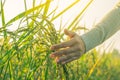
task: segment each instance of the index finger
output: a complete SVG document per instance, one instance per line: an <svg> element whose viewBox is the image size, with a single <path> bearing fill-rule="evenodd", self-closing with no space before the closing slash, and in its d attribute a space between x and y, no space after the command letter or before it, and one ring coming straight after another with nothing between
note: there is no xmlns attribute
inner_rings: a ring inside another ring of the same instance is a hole
<svg viewBox="0 0 120 80"><path fill-rule="evenodd" d="M73 45L75 42L76 41L72 38L71 40L64 42L51 46L51 50L57 50L61 48L69 47Z"/></svg>

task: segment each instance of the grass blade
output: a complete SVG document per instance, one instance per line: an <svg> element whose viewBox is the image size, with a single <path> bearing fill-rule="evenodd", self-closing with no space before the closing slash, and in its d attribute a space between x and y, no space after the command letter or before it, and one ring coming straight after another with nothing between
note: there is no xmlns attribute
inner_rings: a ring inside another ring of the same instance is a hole
<svg viewBox="0 0 120 80"><path fill-rule="evenodd" d="M53 21L60 16L71 8L81 0L76 0L75 2L70 5L62 11L56 15L56 16L51 19L51 21Z"/></svg>
<svg viewBox="0 0 120 80"><path fill-rule="evenodd" d="M48 0L45 2L49 4L45 5L44 11L43 15L46 16L48 12L50 5L51 1L50 3L51 0Z"/></svg>
<svg viewBox="0 0 120 80"><path fill-rule="evenodd" d="M41 4L37 6L26 11L21 13L13 18L9 21L5 24L8 25L18 20L19 20L19 19L24 17L37 10L43 7L49 3L43 3L45 4Z"/></svg>
<svg viewBox="0 0 120 80"><path fill-rule="evenodd" d="M7 34L6 30L5 21L4 10L3 5L1 0L1 13L2 17L1 15L2 21L2 26L4 30L3 35L4 33L4 38L6 39L7 38Z"/></svg>
<svg viewBox="0 0 120 80"><path fill-rule="evenodd" d="M77 17L76 15L76 17L68 27L69 30L72 26L73 26L76 21L78 21L78 20L86 10L90 5L93 1L94 0L89 1L89 2L78 15Z"/></svg>

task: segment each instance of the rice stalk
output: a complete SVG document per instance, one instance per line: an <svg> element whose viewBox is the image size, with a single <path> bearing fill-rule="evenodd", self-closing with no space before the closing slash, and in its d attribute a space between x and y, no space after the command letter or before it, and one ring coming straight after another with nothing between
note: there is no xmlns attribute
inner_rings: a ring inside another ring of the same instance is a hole
<svg viewBox="0 0 120 80"><path fill-rule="evenodd" d="M4 27L0 28L1 33L5 32L7 33L6 44L2 44L2 40L1 42L0 49L0 75L1 79L5 80L9 79L14 80L60 80L80 80L89 79L94 80L95 79L99 80L99 78L100 72L99 74L94 71L97 69L102 70L111 69L111 67L108 67L108 61L104 63L104 60L107 60L107 58L103 60L102 64L102 59L99 64L105 65L105 69L99 65L98 66L99 59L96 59L96 55L87 55L81 57L81 59L76 62L73 62L69 64L65 65L60 65L55 63L49 56L50 55L52 51L49 49L51 45L59 43L64 40L64 39L62 32L62 17L60 23L60 30L56 30L54 25L52 22L63 14L69 10L76 4L81 0L77 0L70 5L68 6L56 15L55 16L57 8L56 6L53 11L49 12L49 9L51 5L51 0L47 0L42 5L42 0L41 0L39 5L37 7L36 4L36 0L33 0L33 6L31 9L27 9L27 4L25 0L24 0L25 10L25 11L19 14L6 23L5 24L4 8L2 11L2 15L3 26L9 27L9 25L14 23L16 21L20 20L17 30L13 31L8 30ZM70 29L75 31L79 29L87 29L83 27L79 27L78 24L79 23L81 19L83 14L90 4L91 4L92 0L91 0L81 12L79 13L68 27ZM108 79L112 76L114 75L110 74L109 75L106 79L106 75L103 80ZM4 34L0 34L2 35L4 41ZM92 74L93 76L94 74L94 79L93 78ZM92 60L90 57L92 56ZM99 52L94 52L97 53ZM95 61L98 60L97 62ZM117 74L120 72L116 73Z"/></svg>

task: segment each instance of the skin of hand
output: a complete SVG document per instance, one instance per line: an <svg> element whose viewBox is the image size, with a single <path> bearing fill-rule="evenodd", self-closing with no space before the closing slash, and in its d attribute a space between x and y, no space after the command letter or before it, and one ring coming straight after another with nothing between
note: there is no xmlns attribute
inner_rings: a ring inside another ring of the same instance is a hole
<svg viewBox="0 0 120 80"><path fill-rule="evenodd" d="M55 59L56 62L60 64L65 64L72 61L79 59L85 52L85 47L84 42L80 36L73 32L69 31L66 29L65 28L64 32L70 39L68 41L57 44L51 46L51 50L54 50L56 52L51 53L50 57L54 59Z"/></svg>

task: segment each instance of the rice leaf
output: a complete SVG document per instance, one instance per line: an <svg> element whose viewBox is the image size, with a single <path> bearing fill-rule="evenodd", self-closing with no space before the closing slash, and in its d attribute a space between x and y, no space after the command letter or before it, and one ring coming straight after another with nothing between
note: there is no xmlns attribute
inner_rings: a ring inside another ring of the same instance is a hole
<svg viewBox="0 0 120 80"><path fill-rule="evenodd" d="M1 13L2 17L1 15L2 21L2 27L4 28L4 32L3 32L5 40L7 38L7 34L6 30L5 21L4 10L2 0L1 2Z"/></svg>
<svg viewBox="0 0 120 80"><path fill-rule="evenodd" d="M6 25L8 25L18 20L19 20L19 19L24 17L37 10L48 4L49 3L43 3L45 4L41 4L35 7L28 10L24 12L23 12L16 16L6 23Z"/></svg>
<svg viewBox="0 0 120 80"><path fill-rule="evenodd" d="M50 20L53 21L60 16L71 8L81 0L77 0L63 10L54 17Z"/></svg>
<svg viewBox="0 0 120 80"><path fill-rule="evenodd" d="M83 9L75 18L72 22L68 27L69 30L72 26L73 26L76 21L78 21L78 20L83 14L93 1L94 0L90 0L88 3Z"/></svg>

